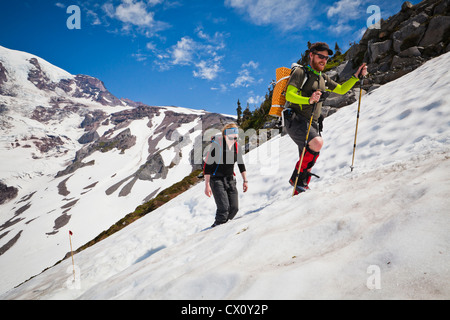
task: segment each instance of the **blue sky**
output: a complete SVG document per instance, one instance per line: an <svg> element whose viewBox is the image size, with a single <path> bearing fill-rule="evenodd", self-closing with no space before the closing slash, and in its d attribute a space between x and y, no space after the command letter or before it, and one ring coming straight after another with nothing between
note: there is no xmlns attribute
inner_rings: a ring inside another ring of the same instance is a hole
<svg viewBox="0 0 450 320"><path fill-rule="evenodd" d="M319 1L305 0L102 0L98 1L60 0L13 1L2 1L0 5L0 45L8 48L32 53L73 74L85 74L99 78L114 95L151 105L171 105L231 114L235 114L238 98L244 108L249 103L251 110L260 105L277 67L288 66L299 59L308 42L325 41L333 48L336 42L345 51L351 42L360 40L371 14L367 9L370 5L377 5L384 19L400 11L403 0L368 1L364 0ZM80 7L80 19L81 29L69 29L66 22L73 13L66 10L71 4Z"/></svg>

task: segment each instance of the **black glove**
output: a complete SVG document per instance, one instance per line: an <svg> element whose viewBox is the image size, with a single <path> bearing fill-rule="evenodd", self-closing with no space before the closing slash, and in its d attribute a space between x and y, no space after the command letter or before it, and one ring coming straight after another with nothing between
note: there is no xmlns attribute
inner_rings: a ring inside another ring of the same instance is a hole
<svg viewBox="0 0 450 320"><path fill-rule="evenodd" d="M322 94L320 98L319 102L323 102L327 99L330 94L330 92L328 91L322 91L321 90Z"/></svg>

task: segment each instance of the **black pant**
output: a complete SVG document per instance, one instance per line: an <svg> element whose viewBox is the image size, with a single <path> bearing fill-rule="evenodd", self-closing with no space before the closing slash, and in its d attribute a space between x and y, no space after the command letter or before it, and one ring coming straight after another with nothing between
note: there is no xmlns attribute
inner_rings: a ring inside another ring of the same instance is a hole
<svg viewBox="0 0 450 320"><path fill-rule="evenodd" d="M211 177L210 181L210 185L216 204L217 208L215 222L217 224L221 224L226 222L234 218L238 211L238 192L236 186L236 181L233 176L229 177Z"/></svg>

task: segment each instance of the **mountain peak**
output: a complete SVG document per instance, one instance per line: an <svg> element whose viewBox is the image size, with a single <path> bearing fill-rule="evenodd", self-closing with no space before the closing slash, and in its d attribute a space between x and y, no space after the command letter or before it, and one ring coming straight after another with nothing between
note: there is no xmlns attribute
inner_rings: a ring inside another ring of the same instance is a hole
<svg viewBox="0 0 450 320"><path fill-rule="evenodd" d="M30 54L1 47L0 48L0 93L6 96L17 97L42 96L54 101L57 96L59 100L82 99L86 103L90 102L97 103L103 106L126 106L127 104L116 97L108 91L102 81L91 76L85 75L72 75L40 58Z"/></svg>

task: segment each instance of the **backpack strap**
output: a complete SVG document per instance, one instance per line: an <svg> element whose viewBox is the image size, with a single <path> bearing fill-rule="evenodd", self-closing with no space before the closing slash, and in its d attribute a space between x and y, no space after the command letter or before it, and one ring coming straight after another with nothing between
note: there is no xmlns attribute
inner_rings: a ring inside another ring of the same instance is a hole
<svg viewBox="0 0 450 320"><path fill-rule="evenodd" d="M219 139L220 141L221 142L217 142L214 138L213 143L214 143L218 145L219 147L220 156L219 157L219 164L218 162L215 170L213 174L213 176L215 176L217 171L219 167L220 161L223 161L223 157L222 142L223 139Z"/></svg>
<svg viewBox="0 0 450 320"><path fill-rule="evenodd" d="M215 137L212 137L211 140L211 145L214 143L219 146L219 159L223 158L222 157L223 152L222 147L222 141L220 141L220 143L216 141ZM205 174L205 171L206 165L208 162L209 157L211 154L214 149L215 151L215 148L211 148L207 154L207 155L204 162L203 169L203 174ZM220 163L220 159L219 162L216 167L212 175L215 176L216 173L218 169ZM219 140L221 140L220 138Z"/></svg>
<svg viewBox="0 0 450 320"><path fill-rule="evenodd" d="M293 63L291 67L291 73L289 77L290 78L295 71L295 70L299 68L299 67L303 69L304 73L304 78L301 87L300 86L299 90L303 90L302 89L307 81L309 77L308 68L302 65L296 64L298 63Z"/></svg>
<svg viewBox="0 0 450 320"><path fill-rule="evenodd" d="M304 79L301 86L300 90L302 90L305 84L308 80L309 77L307 69L304 67L303 66L304 73L305 71L304 75Z"/></svg>
<svg viewBox="0 0 450 320"><path fill-rule="evenodd" d="M237 162L238 160L238 154L239 152L238 143L236 140L235 145L235 158ZM236 174L233 170L233 175L236 176Z"/></svg>

